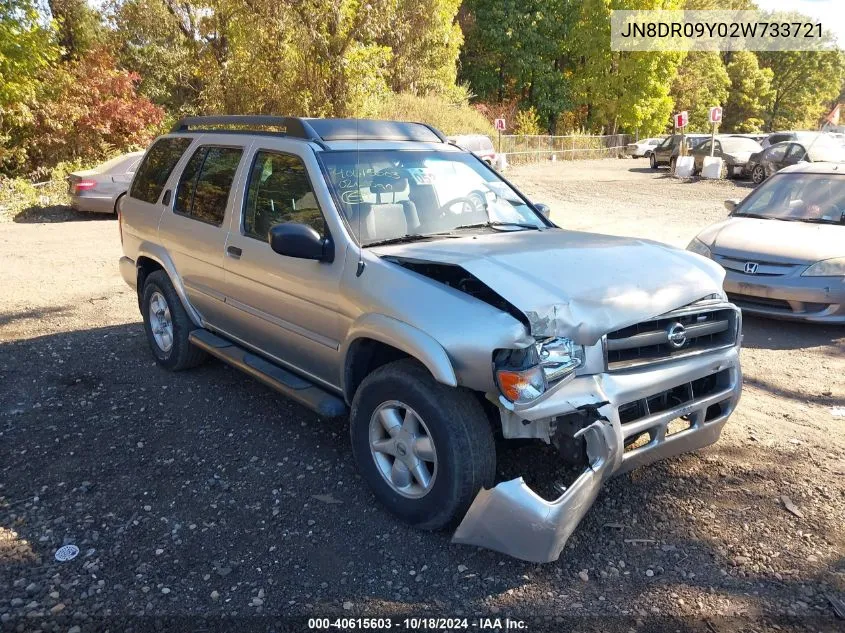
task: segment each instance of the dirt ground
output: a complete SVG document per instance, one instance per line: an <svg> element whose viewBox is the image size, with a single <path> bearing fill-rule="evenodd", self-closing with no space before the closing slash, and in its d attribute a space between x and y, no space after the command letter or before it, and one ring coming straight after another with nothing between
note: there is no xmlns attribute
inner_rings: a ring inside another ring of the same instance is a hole
<svg viewBox="0 0 845 633"><path fill-rule="evenodd" d="M503 618L526 618L527 630L706 630L843 630L830 601L845 596L845 328L745 318L742 356L745 384L742 401L717 445L612 479L556 563L538 566L479 549L449 544L449 534L416 532L378 508L354 470L345 421L326 422L225 365L212 361L191 372L170 374L155 366L144 339L135 296L118 276L120 247L115 220L70 214L51 224L35 213L0 228L0 630L86 631L111 627L122 617L127 631L154 616L269 617L271 622L294 616L457 616ZM721 201L746 195L747 183L676 180L648 169L645 160L603 160L511 168L507 176L534 200L551 205L556 223L574 229L644 237L683 246L703 227L726 216ZM545 460L532 458L534 447L501 448L503 464L521 460L530 476L542 477ZM70 542L82 550L76 559L61 564L53 558L57 548Z"/></svg>

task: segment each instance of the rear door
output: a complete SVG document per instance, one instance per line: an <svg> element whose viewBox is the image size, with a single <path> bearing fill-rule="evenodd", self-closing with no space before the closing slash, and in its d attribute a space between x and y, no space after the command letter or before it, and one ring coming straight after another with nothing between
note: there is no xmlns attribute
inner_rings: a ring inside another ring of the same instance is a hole
<svg viewBox="0 0 845 633"><path fill-rule="evenodd" d="M339 350L342 320L339 316L339 288L344 259L343 253L335 252L334 262L323 262L283 256L273 251L268 243L268 231L275 224L289 222L307 224L324 237L331 237L331 230L324 214L331 203L325 186L314 187L323 183L321 173L311 150L302 143L280 140L272 141L261 139L249 158L242 207L233 215L224 259L227 305L238 312L230 326L228 334L258 349L282 364L298 370L332 387L340 385Z"/></svg>
<svg viewBox="0 0 845 633"><path fill-rule="evenodd" d="M228 228L227 218L232 209L234 197L232 193L242 175L240 167L249 143L246 139L216 136L202 137L192 151L178 178L160 222L159 236L172 258L189 300L210 326L225 322L226 313L223 270L223 254Z"/></svg>

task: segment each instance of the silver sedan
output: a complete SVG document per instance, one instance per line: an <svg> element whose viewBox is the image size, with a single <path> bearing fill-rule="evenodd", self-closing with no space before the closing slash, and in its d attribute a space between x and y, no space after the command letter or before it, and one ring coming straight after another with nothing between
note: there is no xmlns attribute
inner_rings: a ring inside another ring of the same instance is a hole
<svg viewBox="0 0 845 633"><path fill-rule="evenodd" d="M71 206L75 209L82 211L109 213L117 213L118 200L126 193L135 171L145 152L141 151L121 155L97 166L93 169L73 172L68 177L69 194L71 199Z"/></svg>
<svg viewBox="0 0 845 633"><path fill-rule="evenodd" d="M783 169L741 201L728 200L725 205L731 212L729 218L703 230L688 246L689 250L714 260L726 270L724 288L730 300L747 313L772 317L831 323L845 323L845 163L809 163Z"/></svg>

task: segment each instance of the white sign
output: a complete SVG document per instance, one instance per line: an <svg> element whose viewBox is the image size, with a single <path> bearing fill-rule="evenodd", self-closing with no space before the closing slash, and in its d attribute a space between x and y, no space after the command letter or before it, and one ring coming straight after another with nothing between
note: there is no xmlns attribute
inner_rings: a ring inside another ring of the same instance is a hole
<svg viewBox="0 0 845 633"><path fill-rule="evenodd" d="M713 107L709 108L709 123L720 123L722 119L722 107L718 106Z"/></svg>
<svg viewBox="0 0 845 633"><path fill-rule="evenodd" d="M506 122L504 118L496 118L494 124L494 128L499 131L505 131L506 127Z"/></svg>
<svg viewBox="0 0 845 633"><path fill-rule="evenodd" d="M688 111L683 111L676 114L674 118L676 128L683 128L687 126L688 122Z"/></svg>

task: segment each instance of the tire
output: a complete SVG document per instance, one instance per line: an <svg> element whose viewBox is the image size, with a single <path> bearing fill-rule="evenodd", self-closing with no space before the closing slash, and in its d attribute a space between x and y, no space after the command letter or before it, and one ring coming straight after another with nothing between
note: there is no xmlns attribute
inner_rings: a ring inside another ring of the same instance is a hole
<svg viewBox="0 0 845 633"><path fill-rule="evenodd" d="M676 165L676 157L675 159L674 157L670 159L669 167L670 171L670 173L674 174Z"/></svg>
<svg viewBox="0 0 845 633"><path fill-rule="evenodd" d="M727 165L723 160L720 170L720 179L726 180L730 179L732 170L729 170Z"/></svg>
<svg viewBox="0 0 845 633"><path fill-rule="evenodd" d="M115 201L113 213L114 213L115 217L119 217L119 206L121 203L126 194L124 193L119 195Z"/></svg>
<svg viewBox="0 0 845 633"><path fill-rule="evenodd" d="M650 158L652 154L651 150L647 150L644 154L643 156L646 158Z"/></svg>
<svg viewBox="0 0 845 633"><path fill-rule="evenodd" d="M658 169L658 165L656 157L653 153L649 155L649 160L651 169L656 170Z"/></svg>
<svg viewBox="0 0 845 633"><path fill-rule="evenodd" d="M754 184L759 184L763 182L766 178L764 169L762 165L757 165L752 169L751 179Z"/></svg>
<svg viewBox="0 0 845 633"><path fill-rule="evenodd" d="M350 431L353 455L360 473L378 500L388 511L414 527L433 530L455 525L465 514L481 487L492 487L495 477L495 444L490 424L480 404L470 391L439 384L423 366L409 358L382 366L364 379L353 398L350 420ZM420 460L417 452L418 442L428 437L430 443L425 444L435 460L425 460L426 471L431 475L429 487L420 486L420 480L407 474L406 460ZM386 413L390 419L395 408L397 420L408 420L408 408L423 424L415 424L420 433L408 435L405 427L393 426L389 434L379 415ZM388 481L393 471L389 465L397 462L409 485L404 488ZM372 441L393 442L390 454L373 450Z"/></svg>
<svg viewBox="0 0 845 633"><path fill-rule="evenodd" d="M179 371L200 365L207 357L206 353L190 343L189 338L190 332L196 328L188 316L167 274L161 270L153 272L146 277L141 296L141 310L148 343L157 363L170 371ZM169 338L170 342L169 347L161 343L162 335L157 339L152 322L153 316L150 312L157 312L156 308L166 308L164 316L157 316L158 321L156 328L164 324L163 319L170 322L170 334Z"/></svg>

